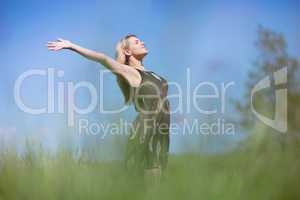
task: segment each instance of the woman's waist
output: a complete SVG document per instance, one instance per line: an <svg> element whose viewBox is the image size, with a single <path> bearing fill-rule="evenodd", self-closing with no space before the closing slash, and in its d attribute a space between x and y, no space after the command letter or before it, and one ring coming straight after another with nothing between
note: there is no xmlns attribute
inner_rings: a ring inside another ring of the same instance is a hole
<svg viewBox="0 0 300 200"><path fill-rule="evenodd" d="M144 100L139 104L135 104L136 111L143 114L158 114L162 112L167 113L169 112L170 108L170 104L168 99L160 100L154 99L150 101Z"/></svg>

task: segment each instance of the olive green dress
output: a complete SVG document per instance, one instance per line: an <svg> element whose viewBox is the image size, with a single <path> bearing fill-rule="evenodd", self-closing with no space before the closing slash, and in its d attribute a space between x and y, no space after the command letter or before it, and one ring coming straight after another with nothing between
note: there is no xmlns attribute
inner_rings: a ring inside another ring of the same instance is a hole
<svg viewBox="0 0 300 200"><path fill-rule="evenodd" d="M139 173L143 173L144 169L147 169L159 167L163 170L166 168L168 160L169 144L170 139L169 137L170 113L169 102L167 98L168 88L167 80L152 71L138 70L141 73L142 81L139 87L132 87L132 99L134 103L135 109L138 113L132 125L126 148L125 159L125 164L127 169L133 172Z"/></svg>

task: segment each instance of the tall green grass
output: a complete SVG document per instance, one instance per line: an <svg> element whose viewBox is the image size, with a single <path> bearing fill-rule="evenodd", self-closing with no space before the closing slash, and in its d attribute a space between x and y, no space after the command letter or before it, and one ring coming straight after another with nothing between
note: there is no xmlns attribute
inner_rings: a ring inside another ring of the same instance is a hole
<svg viewBox="0 0 300 200"><path fill-rule="evenodd" d="M248 200L267 199L300 199L300 147L298 142L283 146L271 136L264 135L253 137L231 152L216 155L198 154L170 155L168 168L160 185L149 190L145 186L141 178L129 176L124 170L122 161L90 161L86 159L75 159L71 152L60 150L55 156L48 154L42 150L29 151L22 156L18 156L14 151L8 151L0 155L0 199L23 199L34 200L61 199L65 200L72 199L120 199L127 200L156 199L202 199L206 200L213 199L231 200L238 199Z"/></svg>

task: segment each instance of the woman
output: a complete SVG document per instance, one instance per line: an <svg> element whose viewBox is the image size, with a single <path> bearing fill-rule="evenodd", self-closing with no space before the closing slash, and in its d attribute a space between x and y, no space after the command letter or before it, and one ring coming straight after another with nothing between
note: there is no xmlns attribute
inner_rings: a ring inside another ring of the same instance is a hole
<svg viewBox="0 0 300 200"><path fill-rule="evenodd" d="M117 79L118 84L124 96L125 102L127 104L133 103L138 114L133 123L128 142L125 155L125 163L128 170L138 173L143 173L148 179L154 176L154 181L159 181L161 175L167 165L169 146L169 127L170 121L169 106L169 102L167 98L168 87L167 80L152 71L146 70L142 63L144 57L148 54L148 50L144 47L144 42L140 40L137 36L131 34L123 38L116 46L116 60L102 53L87 49L63 39L59 39L53 42L48 42L48 49L56 51L63 49L68 49L78 53L87 58L100 63L113 72Z"/></svg>

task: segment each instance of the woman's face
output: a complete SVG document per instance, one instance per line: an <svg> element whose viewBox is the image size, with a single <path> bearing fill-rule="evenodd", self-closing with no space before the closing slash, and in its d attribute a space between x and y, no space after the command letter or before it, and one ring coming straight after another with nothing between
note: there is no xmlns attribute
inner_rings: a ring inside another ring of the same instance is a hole
<svg viewBox="0 0 300 200"><path fill-rule="evenodd" d="M129 46L128 47L128 54L134 56L136 59L141 60L148 54L148 50L145 48L144 44L143 40L142 42L139 38L133 36L127 39L128 41Z"/></svg>

